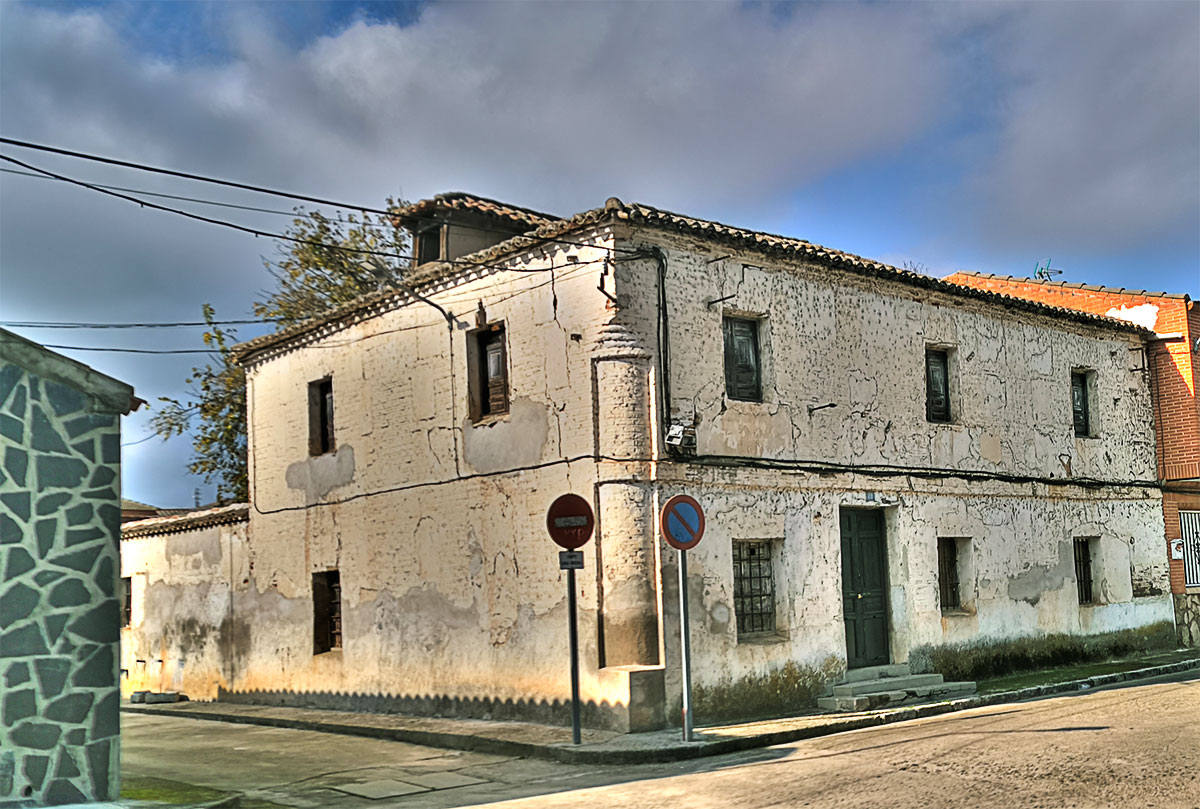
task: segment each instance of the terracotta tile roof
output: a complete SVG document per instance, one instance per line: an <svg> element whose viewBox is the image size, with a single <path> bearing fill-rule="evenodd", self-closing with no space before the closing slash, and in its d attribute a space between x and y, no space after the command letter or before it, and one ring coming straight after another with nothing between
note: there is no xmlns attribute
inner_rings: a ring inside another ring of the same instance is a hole
<svg viewBox="0 0 1200 809"><path fill-rule="evenodd" d="M122 497L121 504L122 510L141 511L148 511L157 512L161 511L157 507Z"/></svg>
<svg viewBox="0 0 1200 809"><path fill-rule="evenodd" d="M803 259L860 274L942 292L957 297L987 301L1009 308L1105 328L1149 336L1151 332L1128 322L957 284L790 237L746 229L678 214L646 205L610 198L603 207L587 210L567 218L549 221L533 230L452 262L429 262L407 277L405 287L416 291L456 281L479 272L506 269L497 264L515 252L555 241L574 231L605 224L628 223L710 240L727 246L786 259ZM317 338L410 303L414 297L403 289L390 289L365 295L336 309L309 320L235 346L234 353L239 362L245 363L271 350L281 350L303 337Z"/></svg>
<svg viewBox="0 0 1200 809"><path fill-rule="evenodd" d="M423 218L442 210L468 211L506 220L532 229L561 219L557 216L463 192L450 192L442 194L404 206L391 209L394 222L403 222Z"/></svg>
<svg viewBox="0 0 1200 809"><path fill-rule="evenodd" d="M984 279L994 279L1000 281L1019 283L1038 284L1043 286L1099 292L1110 294L1121 294L1136 297L1151 297L1190 300L1190 296L1185 293L1173 293L1131 289L1062 281L1054 281L1037 278L1021 277L1009 275L983 273L968 271L959 271L946 277L947 280L958 275Z"/></svg>
<svg viewBox="0 0 1200 809"><path fill-rule="evenodd" d="M235 504L174 515L155 517L126 523L121 526L121 534L123 539L160 535L213 526L248 521L249 503Z"/></svg>

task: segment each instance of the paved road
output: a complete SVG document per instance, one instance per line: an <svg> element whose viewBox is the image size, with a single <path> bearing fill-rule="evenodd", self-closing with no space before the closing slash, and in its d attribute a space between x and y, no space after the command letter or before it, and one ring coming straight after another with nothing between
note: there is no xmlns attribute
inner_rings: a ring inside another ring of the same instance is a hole
<svg viewBox="0 0 1200 809"><path fill-rule="evenodd" d="M1011 705L995 706L695 762L637 767L581 767L310 732L234 725L177 718L124 715L123 767L126 773L238 791L288 807L428 809L504 802L506 809L547 809L551 807L620 807L722 809L737 807L998 807L1008 809L1047 807L1172 807L1200 809L1200 678L1192 672L1134 686Z"/></svg>

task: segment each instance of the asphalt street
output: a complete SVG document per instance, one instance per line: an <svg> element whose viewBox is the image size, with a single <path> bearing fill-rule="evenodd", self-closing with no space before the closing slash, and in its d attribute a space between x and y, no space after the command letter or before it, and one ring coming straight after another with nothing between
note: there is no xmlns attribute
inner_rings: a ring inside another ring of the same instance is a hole
<svg viewBox="0 0 1200 809"><path fill-rule="evenodd" d="M1200 809L1200 676L1192 672L1071 696L994 706L820 738L750 752L674 764L616 767L574 766L312 732L130 714L123 716L123 771L129 776L149 776L236 792L284 806L306 807L415 809L499 804L507 808L616 807L727 809L734 807L1031 807L1169 807Z"/></svg>

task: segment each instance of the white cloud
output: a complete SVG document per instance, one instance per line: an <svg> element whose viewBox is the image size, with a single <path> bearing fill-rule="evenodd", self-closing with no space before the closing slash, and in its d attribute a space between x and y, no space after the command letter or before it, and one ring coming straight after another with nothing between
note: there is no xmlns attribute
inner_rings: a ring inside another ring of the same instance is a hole
<svg viewBox="0 0 1200 809"><path fill-rule="evenodd" d="M885 178L873 192L840 200L844 221L887 221L893 207L928 211L925 233L909 233L879 252L910 253L912 245L938 240L952 267L972 244L1127 246L1155 238L1188 239L1200 214L1200 56L1197 4L808 4L777 10L731 3L486 3L431 5L408 27L359 21L298 51L283 45L269 14L287 14L287 5L215 5L201 28L224 38L214 57L175 60L138 51L124 35L138 5L69 10L0 4L0 129L5 135L370 205L396 194L412 199L447 190L469 190L564 214L601 204L610 195L777 231L808 230L790 220L796 190L864 166L883 166ZM205 300L235 318L269 281L259 261L274 245L46 182L0 174L0 261L4 318L107 320L193 319ZM141 362L92 354L79 357L136 384L144 397L177 392L192 360ZM29 161L120 185L228 199L223 191L33 155ZM956 170L900 188L885 172L906 147ZM188 500L193 483L151 442L137 447L142 479L164 481L176 474ZM229 217L280 230L280 218ZM191 42L181 53L204 54L203 42ZM290 208L287 200L257 200L257 204ZM155 501L153 491L134 490L134 498ZM112 337L88 335L93 344L112 344Z"/></svg>

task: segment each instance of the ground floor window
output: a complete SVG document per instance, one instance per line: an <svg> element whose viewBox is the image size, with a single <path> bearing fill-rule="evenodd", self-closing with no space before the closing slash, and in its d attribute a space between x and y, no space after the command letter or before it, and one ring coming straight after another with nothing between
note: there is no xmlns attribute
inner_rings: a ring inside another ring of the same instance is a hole
<svg viewBox="0 0 1200 809"><path fill-rule="evenodd" d="M1183 561L1186 587L1200 587L1200 511L1181 511L1179 513L1183 551Z"/></svg>
<svg viewBox="0 0 1200 809"><path fill-rule="evenodd" d="M1074 554L1075 572L1078 591L1078 600L1081 605L1094 603L1093 591L1092 556L1093 543L1095 538L1076 538L1074 542Z"/></svg>
<svg viewBox="0 0 1200 809"><path fill-rule="evenodd" d="M314 645L314 654L319 654L342 647L341 596L340 573L336 570L313 573Z"/></svg>
<svg viewBox="0 0 1200 809"><path fill-rule="evenodd" d="M773 578L771 542L763 540L740 540L733 543L734 596L734 607L739 637L756 634L774 632L776 628L775 590Z"/></svg>
<svg viewBox="0 0 1200 809"><path fill-rule="evenodd" d="M121 577L122 593L122 627L128 627L131 625L132 613L132 577Z"/></svg>
<svg viewBox="0 0 1200 809"><path fill-rule="evenodd" d="M938 537L938 561L940 605L943 612L961 609L961 601L959 575L958 540L950 537Z"/></svg>

